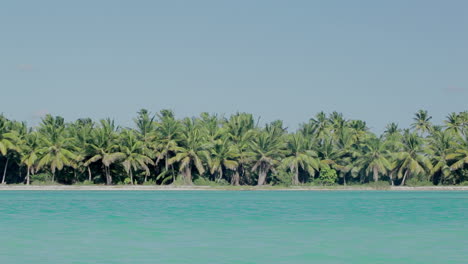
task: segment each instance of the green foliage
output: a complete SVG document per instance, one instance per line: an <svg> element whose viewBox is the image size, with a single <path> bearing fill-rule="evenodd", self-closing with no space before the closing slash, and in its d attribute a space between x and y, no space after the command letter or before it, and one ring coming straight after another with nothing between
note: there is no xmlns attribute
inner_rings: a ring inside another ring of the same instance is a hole
<svg viewBox="0 0 468 264"><path fill-rule="evenodd" d="M422 179L418 179L419 178L415 178L417 177L409 179L406 183L406 185L411 187L426 186L433 186L434 184L430 181Z"/></svg>
<svg viewBox="0 0 468 264"><path fill-rule="evenodd" d="M380 190L386 190L391 188L391 185L386 181L379 181L377 182L370 182L364 185L365 186L369 187L373 189Z"/></svg>
<svg viewBox="0 0 468 264"><path fill-rule="evenodd" d="M83 185L94 185L94 182L92 181L86 180L81 183Z"/></svg>
<svg viewBox="0 0 468 264"><path fill-rule="evenodd" d="M338 179L338 176L335 170L330 168L324 168L320 170L320 174L318 179L318 183L322 184L320 185L328 186L335 185Z"/></svg>
<svg viewBox="0 0 468 264"><path fill-rule="evenodd" d="M288 187L292 185L293 177L294 177L293 173L284 171L282 170L280 170L278 171L272 175L272 182L274 185L278 185Z"/></svg>
<svg viewBox="0 0 468 264"><path fill-rule="evenodd" d="M56 184L56 183L52 181L52 175L49 173L40 173L38 174L30 175L31 179L31 184L38 185L51 185Z"/></svg>
<svg viewBox="0 0 468 264"><path fill-rule="evenodd" d="M155 114L143 108L136 115L134 128L121 128L111 119L105 119L95 122L87 117L66 123L63 117L46 115L37 127L29 127L23 122L14 121L0 115L0 161L1 183L25 183L29 174L33 184L94 184L158 184L191 185L193 177L197 184L214 186L230 184L235 185L263 185L294 186L306 184L310 186L344 184L349 185L364 184L365 188L385 189L390 178L396 185L416 186L460 184L468 180L468 112L450 113L442 125L434 125L428 111L420 110L414 116L411 129L400 129L396 123L389 124L382 135L376 135L370 131L364 121L347 119L341 113L335 112L328 114L321 112L311 118L296 131L288 131L279 119L260 127L253 114L237 113L225 118L215 114L203 113L197 117L178 119L172 110L163 110Z"/></svg>
<svg viewBox="0 0 468 264"><path fill-rule="evenodd" d="M123 183L126 185L132 184L132 182L130 178L128 177L124 179Z"/></svg>
<svg viewBox="0 0 468 264"><path fill-rule="evenodd" d="M193 181L194 185L201 186L226 186L230 184L226 181L227 180L222 179L218 181L212 181L206 178L202 177L199 177Z"/></svg>
<svg viewBox="0 0 468 264"><path fill-rule="evenodd" d="M156 185L156 181L152 180L149 180L145 182L144 181L143 185Z"/></svg>
<svg viewBox="0 0 468 264"><path fill-rule="evenodd" d="M172 184L172 185L177 186L183 186L187 185L185 181L183 176L181 175L177 175L175 179Z"/></svg>
<svg viewBox="0 0 468 264"><path fill-rule="evenodd" d="M468 186L468 181L463 181L465 182L462 182L458 185L464 186Z"/></svg>

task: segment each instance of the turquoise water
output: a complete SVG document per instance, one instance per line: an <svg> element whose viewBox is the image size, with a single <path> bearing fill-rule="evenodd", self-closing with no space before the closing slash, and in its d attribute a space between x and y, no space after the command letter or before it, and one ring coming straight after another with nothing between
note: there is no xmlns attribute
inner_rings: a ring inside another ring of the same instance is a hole
<svg viewBox="0 0 468 264"><path fill-rule="evenodd" d="M0 263L58 263L269 263L425 263L468 263L468 192L424 192L346 191L324 192L288 191L236 191L178 191L172 192L114 191L98 192L94 191L8 192L0 192Z"/></svg>

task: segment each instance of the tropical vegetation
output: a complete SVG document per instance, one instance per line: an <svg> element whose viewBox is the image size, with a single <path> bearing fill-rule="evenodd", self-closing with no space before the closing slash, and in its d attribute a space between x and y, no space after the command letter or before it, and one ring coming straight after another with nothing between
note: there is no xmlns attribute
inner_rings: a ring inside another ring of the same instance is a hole
<svg viewBox="0 0 468 264"><path fill-rule="evenodd" d="M88 118L67 122L61 116L46 115L37 127L28 127L26 123L8 119L0 114L0 171L2 184L38 184L46 182L60 184L152 184L161 185L174 184L275 185L341 185L375 183L385 183L389 185L403 185L421 182L436 185L448 185L465 184L468 180L468 111L449 114L443 124L435 125L427 111L421 110L415 114L412 125L407 129L400 129L397 124L390 122L381 136L371 132L364 121L347 119L340 113L335 112L328 114L321 112L303 124L295 131L290 131L278 120L261 126L250 113L237 113L227 117L203 113L198 117L177 119L171 110L163 110L155 114L143 109L138 112L132 127L119 127L111 118L95 121Z"/></svg>

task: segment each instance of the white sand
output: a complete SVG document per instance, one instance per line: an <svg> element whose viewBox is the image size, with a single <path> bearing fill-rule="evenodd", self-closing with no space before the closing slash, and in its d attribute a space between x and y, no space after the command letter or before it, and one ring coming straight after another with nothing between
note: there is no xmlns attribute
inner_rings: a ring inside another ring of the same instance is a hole
<svg viewBox="0 0 468 264"><path fill-rule="evenodd" d="M219 186L215 187L207 186L175 186L169 185L165 186L137 185L133 186L129 185L117 185L113 186L97 185L15 185L0 185L0 191L17 191L21 190L42 191L52 191L56 190L61 191L67 190L76 191L84 190L82 191L182 191L205 190L230 190L234 191L239 190L252 190L273 191L277 190L288 191L293 191L297 190L304 191L318 191L339 190L343 191L350 190L377 190L366 186L361 187L355 186L337 186L328 188L326 187L289 187L291 188L266 186L262 187L250 186L229 186L225 187ZM468 191L468 186L443 186L403 187L395 186L384 190L399 191L426 191L430 190L437 191Z"/></svg>

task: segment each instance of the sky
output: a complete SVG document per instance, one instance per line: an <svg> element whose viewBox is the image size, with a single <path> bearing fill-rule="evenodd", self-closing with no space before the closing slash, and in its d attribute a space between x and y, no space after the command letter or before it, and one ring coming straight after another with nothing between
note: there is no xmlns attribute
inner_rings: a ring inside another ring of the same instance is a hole
<svg viewBox="0 0 468 264"><path fill-rule="evenodd" d="M154 113L166 108L174 110L178 117L196 116L203 111L227 116L236 112L251 112L265 123L279 118L293 130L320 111L340 111L346 118L365 120L372 131L381 132L387 123L394 122L408 128L416 111L426 108L436 124L441 122L449 112L468 111L468 0L399 0L385 1L365 0L347 1L245 0L149 1L89 0L72 1L64 0L4 0L0 9L0 112L9 118L26 121L34 126L46 114L60 115L70 120L82 117L99 118L112 117L122 126L130 126L138 110L144 108Z"/></svg>

